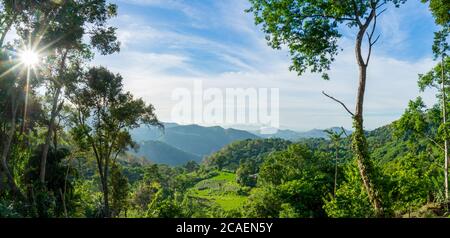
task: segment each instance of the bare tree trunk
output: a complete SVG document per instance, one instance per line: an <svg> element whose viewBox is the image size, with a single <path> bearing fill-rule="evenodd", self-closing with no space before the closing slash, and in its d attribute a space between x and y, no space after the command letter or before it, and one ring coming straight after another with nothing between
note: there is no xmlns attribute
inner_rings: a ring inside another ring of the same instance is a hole
<svg viewBox="0 0 450 238"><path fill-rule="evenodd" d="M448 173L449 158L448 147L448 139L445 139L444 144L444 176L445 182L444 180L445 195L446 203L448 203L449 202ZM444 126L446 126L447 118L446 91L445 76L445 72L444 68L445 66L444 57L442 57L441 67L442 69L442 106L443 120Z"/></svg>
<svg viewBox="0 0 450 238"><path fill-rule="evenodd" d="M43 147L42 156L41 155L40 174L40 179L41 183L45 184L46 165L48 153L54 129L54 125L57 114L58 108L58 103L61 92L61 87L58 87L54 96L50 120L48 126L48 128L45 143Z"/></svg>
<svg viewBox="0 0 450 238"><path fill-rule="evenodd" d="M365 27L361 28L357 36L356 47L355 46L357 60L359 67L359 83L356 104L356 109L354 119L354 127L355 131L353 135L353 140L352 145L357 161L359 171L366 191L377 216L384 216L381 200L370 177L372 172L372 164L370 160L367 143L364 131L363 122L363 110L367 76L367 66L362 56L362 42L368 25Z"/></svg>

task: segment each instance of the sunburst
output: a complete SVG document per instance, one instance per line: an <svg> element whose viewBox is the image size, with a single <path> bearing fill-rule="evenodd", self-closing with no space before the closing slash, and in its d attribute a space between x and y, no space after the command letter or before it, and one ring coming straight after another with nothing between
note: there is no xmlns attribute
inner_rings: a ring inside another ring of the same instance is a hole
<svg viewBox="0 0 450 238"><path fill-rule="evenodd" d="M34 67L39 63L40 59L39 53L30 49L25 49L19 53L19 58L21 63L28 67Z"/></svg>

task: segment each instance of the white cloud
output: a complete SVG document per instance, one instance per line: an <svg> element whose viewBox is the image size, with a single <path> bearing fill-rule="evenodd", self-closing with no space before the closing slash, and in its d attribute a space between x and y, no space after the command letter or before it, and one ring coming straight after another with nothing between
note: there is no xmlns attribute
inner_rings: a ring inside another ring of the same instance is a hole
<svg viewBox="0 0 450 238"><path fill-rule="evenodd" d="M126 88L141 97L154 104L161 119L169 122L171 109L175 102L170 99L173 89L181 87L192 88L194 79L202 79L205 88L250 87L276 87L280 89L281 113L281 124L286 127L302 130L335 126L351 127L351 120L342 107L320 94L324 90L347 103L350 108L354 107L358 74L351 39L344 38L341 42L344 50L338 57L330 73L331 81L322 81L318 75L307 74L299 78L294 72L289 72L290 60L287 51L276 51L267 46L262 33L253 24L251 14L243 14L247 6L242 0L216 1L217 12L202 15L204 22L213 22L220 25L239 42L228 42L202 35L188 34L178 30L175 26L162 28L137 16L121 15L116 22L119 28L119 36L125 45L119 55L97 58L95 63L109 66L113 70L122 74L126 80ZM401 27L402 17L398 18L387 14L380 26L380 30L389 41L383 40L377 45L369 68L366 101L365 99L366 126L370 129L387 124L401 115L409 100L419 95L417 88L417 74L425 72L433 66L432 59L426 58L414 61L400 60L386 53L384 49L401 44L407 37ZM191 51L215 55L213 59L204 59L205 64L225 64L237 70L210 73L195 62L196 55ZM167 1L157 0L147 1L141 0L132 0L136 4L159 5ZM430 93L426 93L425 100L430 104L435 100ZM185 3L180 1L168 1L171 7ZM212 29L218 25L211 24Z"/></svg>
<svg viewBox="0 0 450 238"><path fill-rule="evenodd" d="M183 13L187 16L198 19L202 14L199 10L193 7L188 3L185 2L187 1L179 0L119 0L119 2L121 2L129 4L134 4L146 6L152 6L169 9L176 10L177 10Z"/></svg>

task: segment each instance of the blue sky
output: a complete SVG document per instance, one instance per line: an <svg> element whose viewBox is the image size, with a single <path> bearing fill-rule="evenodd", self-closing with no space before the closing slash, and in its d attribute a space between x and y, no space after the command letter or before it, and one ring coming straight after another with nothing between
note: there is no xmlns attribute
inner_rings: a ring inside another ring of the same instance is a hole
<svg viewBox="0 0 450 238"><path fill-rule="evenodd" d="M154 104L161 120L170 121L171 110L176 101L171 100L171 92L178 87L192 88L193 80L201 79L205 87L223 88L232 87L275 87L280 89L280 121L282 127L298 130L336 126L351 127L351 120L343 109L322 95L322 89L345 102L349 107L353 108L357 81L357 70L353 53L354 31L343 29L344 36L340 42L343 50L332 67L330 81L322 81L318 75L306 74L300 77L288 70L290 63L288 54L285 50L277 51L268 47L261 31L253 23L252 15L244 12L249 6L247 0L118 0L113 2L119 5L119 16L111 21L112 25L118 27L119 38L122 43L121 53L110 56L98 56L93 64L103 65L124 76L126 89ZM434 100L432 91L421 95L417 88L417 74L425 72L435 64L432 59L431 45L436 27L427 6L417 1L410 1L400 9L390 8L382 16L379 23L379 31L382 35L376 46L369 70L365 115L366 129L373 129L391 122L401 115L410 100L419 95L423 96L428 104L432 104Z"/></svg>

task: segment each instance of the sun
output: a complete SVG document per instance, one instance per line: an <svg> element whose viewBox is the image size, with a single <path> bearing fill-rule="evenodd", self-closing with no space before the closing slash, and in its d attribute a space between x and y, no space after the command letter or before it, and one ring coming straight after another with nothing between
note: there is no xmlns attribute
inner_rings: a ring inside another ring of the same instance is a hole
<svg viewBox="0 0 450 238"><path fill-rule="evenodd" d="M39 54L36 52L32 50L25 50L21 52L20 51L20 56L19 54L20 60L24 65L29 66L34 66L39 63Z"/></svg>

